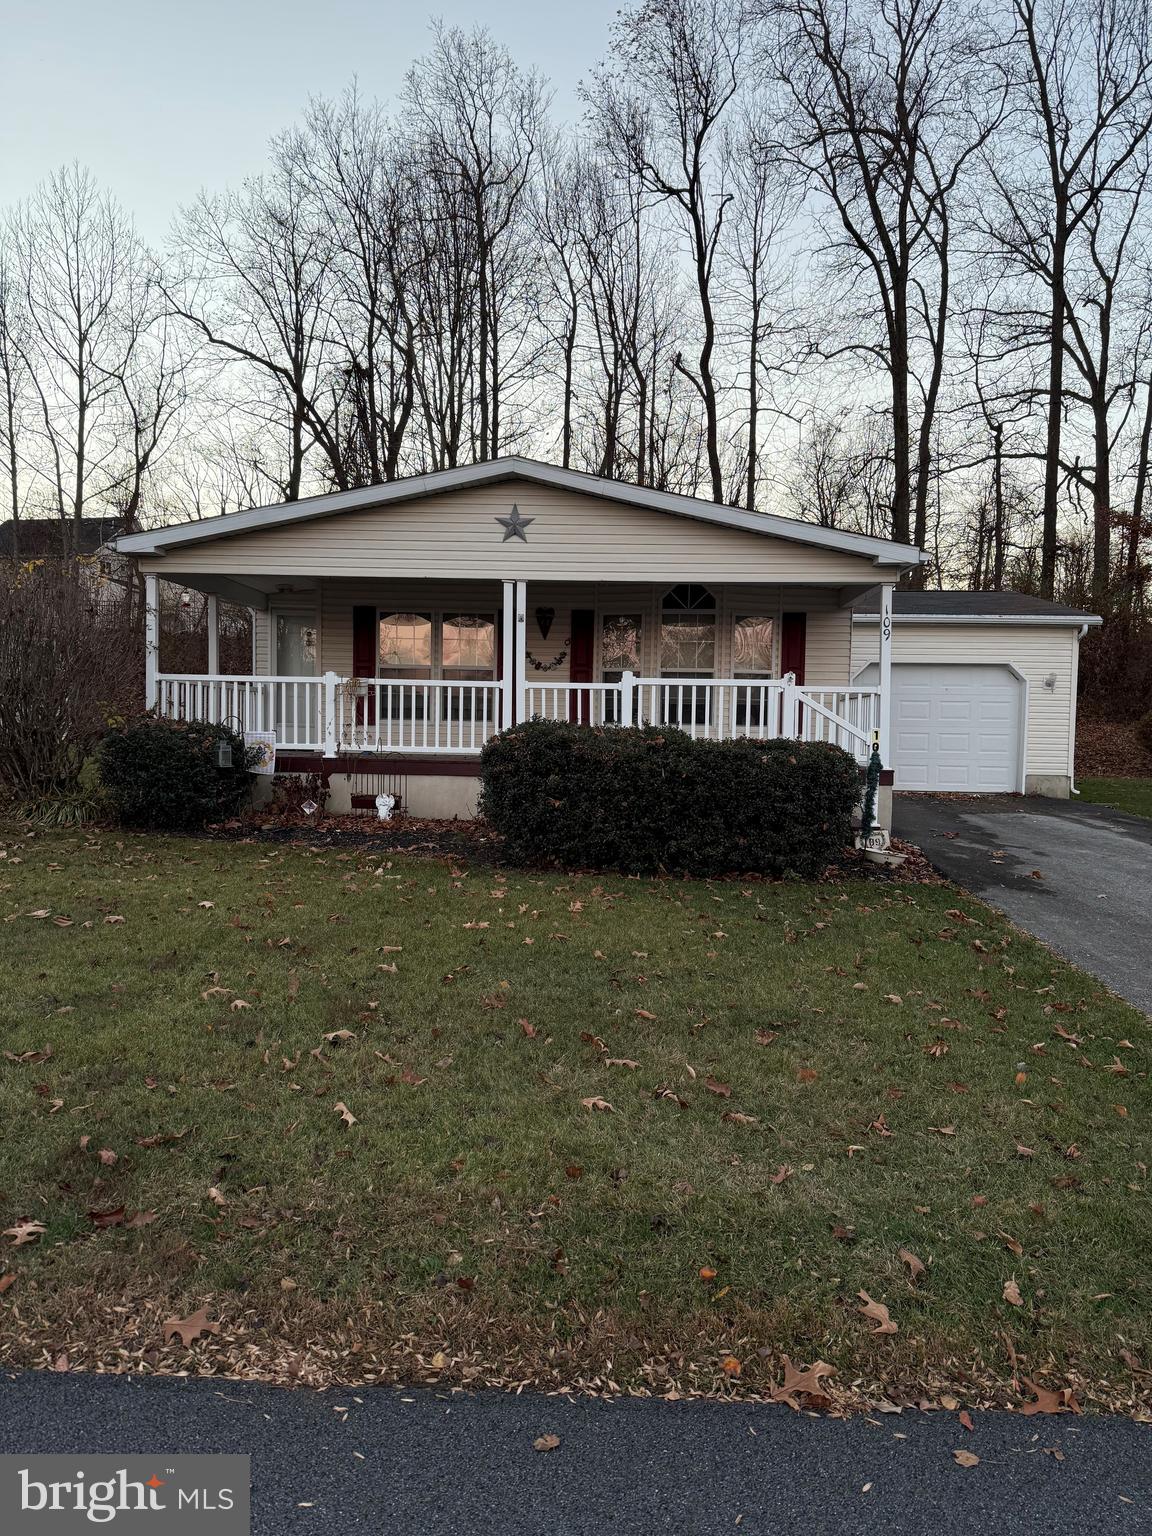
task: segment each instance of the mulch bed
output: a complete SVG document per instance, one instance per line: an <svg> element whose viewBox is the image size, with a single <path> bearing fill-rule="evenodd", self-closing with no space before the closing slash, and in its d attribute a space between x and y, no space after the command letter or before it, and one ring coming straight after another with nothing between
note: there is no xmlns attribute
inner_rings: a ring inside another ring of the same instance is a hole
<svg viewBox="0 0 1152 1536"><path fill-rule="evenodd" d="M503 840L481 821L429 820L401 817L383 824L365 815L323 815L319 818L296 815L241 818L206 828L206 836L222 840L267 842L325 849L359 850L376 856L403 853L496 866L503 864ZM822 880L831 883L853 879L887 883L946 884L916 846L893 838L892 851L906 855L906 862L897 869L869 863L858 849L845 849L838 861L825 870ZM726 878L747 881L766 877L736 873Z"/></svg>
<svg viewBox="0 0 1152 1536"><path fill-rule="evenodd" d="M1076 758L1076 775L1085 778L1119 778L1152 776L1152 756L1138 740L1135 723L1109 720L1081 714L1077 723Z"/></svg>

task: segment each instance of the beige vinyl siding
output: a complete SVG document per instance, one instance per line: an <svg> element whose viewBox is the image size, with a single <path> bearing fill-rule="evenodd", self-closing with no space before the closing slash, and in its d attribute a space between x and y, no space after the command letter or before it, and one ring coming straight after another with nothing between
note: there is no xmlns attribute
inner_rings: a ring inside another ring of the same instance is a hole
<svg viewBox="0 0 1152 1536"><path fill-rule="evenodd" d="M897 620L893 627L893 663L1013 665L1027 683L1025 772L1029 774L1071 775L1072 761L1077 630L1071 626L1033 626L1009 624L938 623L922 624ZM852 677L878 658L879 626L874 623L859 623L852 625ZM1044 688L1044 679L1055 674L1055 689Z"/></svg>
<svg viewBox="0 0 1152 1536"><path fill-rule="evenodd" d="M870 559L564 491L519 482L445 494L374 510L352 512L225 537L141 561L143 568L166 576L220 574L243 580L245 574L290 578L343 577L510 579L593 581L806 582L873 585L883 576ZM504 543L496 516L507 516L515 502L524 518L532 518L526 543L514 538Z"/></svg>
<svg viewBox="0 0 1152 1536"><path fill-rule="evenodd" d="M268 671L271 654L270 632L276 611L302 612L317 607L320 624L320 669L348 677L353 671L353 608L361 604L399 612L436 613L499 613L502 605L502 585L494 581L387 581L323 579L316 593L274 594L270 601L271 615L258 615L258 671ZM604 616L637 614L641 619L642 675L659 676L659 633L666 583L613 583L529 582L527 589L527 684L569 681L573 610L590 609L596 613L595 671L598 678L603 668L600 641ZM775 620L778 667L781 614L786 611L807 611L806 681L814 685L845 685L850 679L851 614L838 605L835 590L744 584L711 586L717 601L716 677L733 675L733 625L736 617L765 616ZM537 609L555 610L547 639L541 633ZM560 666L549 667L561 655Z"/></svg>

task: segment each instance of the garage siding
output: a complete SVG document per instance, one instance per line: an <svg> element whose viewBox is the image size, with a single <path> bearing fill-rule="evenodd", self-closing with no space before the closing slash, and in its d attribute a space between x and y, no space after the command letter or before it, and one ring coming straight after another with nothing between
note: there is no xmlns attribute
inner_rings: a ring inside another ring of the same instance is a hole
<svg viewBox="0 0 1152 1536"><path fill-rule="evenodd" d="M1077 645L1075 626L1042 626L959 623L919 623L897 620L893 628L893 663L1013 665L1028 683L1025 773L1029 775L1071 776L1074 726L1074 687ZM856 677L864 667L878 659L879 624L854 623L852 638L852 677ZM1055 689L1045 688L1044 679L1055 674Z"/></svg>

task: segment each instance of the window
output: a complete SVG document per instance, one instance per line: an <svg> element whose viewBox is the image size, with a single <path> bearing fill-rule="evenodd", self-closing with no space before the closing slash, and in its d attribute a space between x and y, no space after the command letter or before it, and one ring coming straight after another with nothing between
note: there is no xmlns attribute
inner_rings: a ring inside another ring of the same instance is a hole
<svg viewBox="0 0 1152 1536"><path fill-rule="evenodd" d="M752 615L735 617L733 631L733 672L735 677L747 681L768 679L776 676L775 653L775 624L772 618ZM740 689L735 696L735 725L758 731L769 723L775 710L779 708L775 695L767 698L757 689Z"/></svg>
<svg viewBox="0 0 1152 1536"><path fill-rule="evenodd" d="M428 615L405 613L382 613L379 618L378 668L380 677L403 679L428 679L432 677L433 647L433 619Z"/></svg>
<svg viewBox="0 0 1152 1536"><path fill-rule="evenodd" d="M641 619L639 615L606 615L602 618L601 654L602 682L618 682L624 671L641 672Z"/></svg>
<svg viewBox="0 0 1152 1536"><path fill-rule="evenodd" d="M496 668L496 623L493 615L380 613L378 624L378 675L380 679L417 682L438 679L461 683L494 679ZM429 690L427 700L423 690L403 690L399 699L392 695L382 707L394 717L423 720L427 709L430 718L471 719L473 695L459 690Z"/></svg>
<svg viewBox="0 0 1152 1536"><path fill-rule="evenodd" d="M494 677L496 658L496 626L493 617L481 615L445 615L442 620L441 639L442 677L453 680L485 680Z"/></svg>
<svg viewBox="0 0 1152 1536"><path fill-rule="evenodd" d="M694 584L680 584L665 594L661 622L660 669L663 675L694 678L712 678L715 670L716 603L713 595L706 587Z"/></svg>
<svg viewBox="0 0 1152 1536"><path fill-rule="evenodd" d="M770 678L775 676L775 624L772 618L757 616L737 616L734 622L733 670L736 677Z"/></svg>
<svg viewBox="0 0 1152 1536"><path fill-rule="evenodd" d="M275 619L275 671L277 675L299 677L317 675L317 634L315 614L306 615L278 613Z"/></svg>
<svg viewBox="0 0 1152 1536"><path fill-rule="evenodd" d="M641 669L641 617L637 615L606 615L602 617L601 634L601 681L608 683L618 682L626 670L638 674ZM619 695L611 693L604 696L604 720L609 724L618 723Z"/></svg>

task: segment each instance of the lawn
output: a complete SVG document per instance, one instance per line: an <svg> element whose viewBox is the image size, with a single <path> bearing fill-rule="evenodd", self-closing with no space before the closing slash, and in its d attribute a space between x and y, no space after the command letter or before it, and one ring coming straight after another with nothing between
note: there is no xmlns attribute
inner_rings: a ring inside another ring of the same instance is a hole
<svg viewBox="0 0 1152 1536"><path fill-rule="evenodd" d="M1135 1401L1149 1376L1131 1370L1150 1350L1147 1021L976 902L934 885L725 883L501 872L479 864L298 846L13 831L0 838L0 1114L0 1271L0 1357L16 1362L229 1371L291 1380L407 1378L762 1391L780 1376L780 1354L834 1364L841 1380L916 1392L949 1383L991 1400L1024 1375L1118 1404ZM161 1323L206 1307L221 1329L189 1345L163 1345ZM874 1333L859 1292L888 1307L898 1332Z"/></svg>
<svg viewBox="0 0 1152 1536"><path fill-rule="evenodd" d="M1132 778L1117 778L1093 778L1078 781L1077 786L1084 800L1103 804L1131 814L1152 818L1152 777Z"/></svg>

